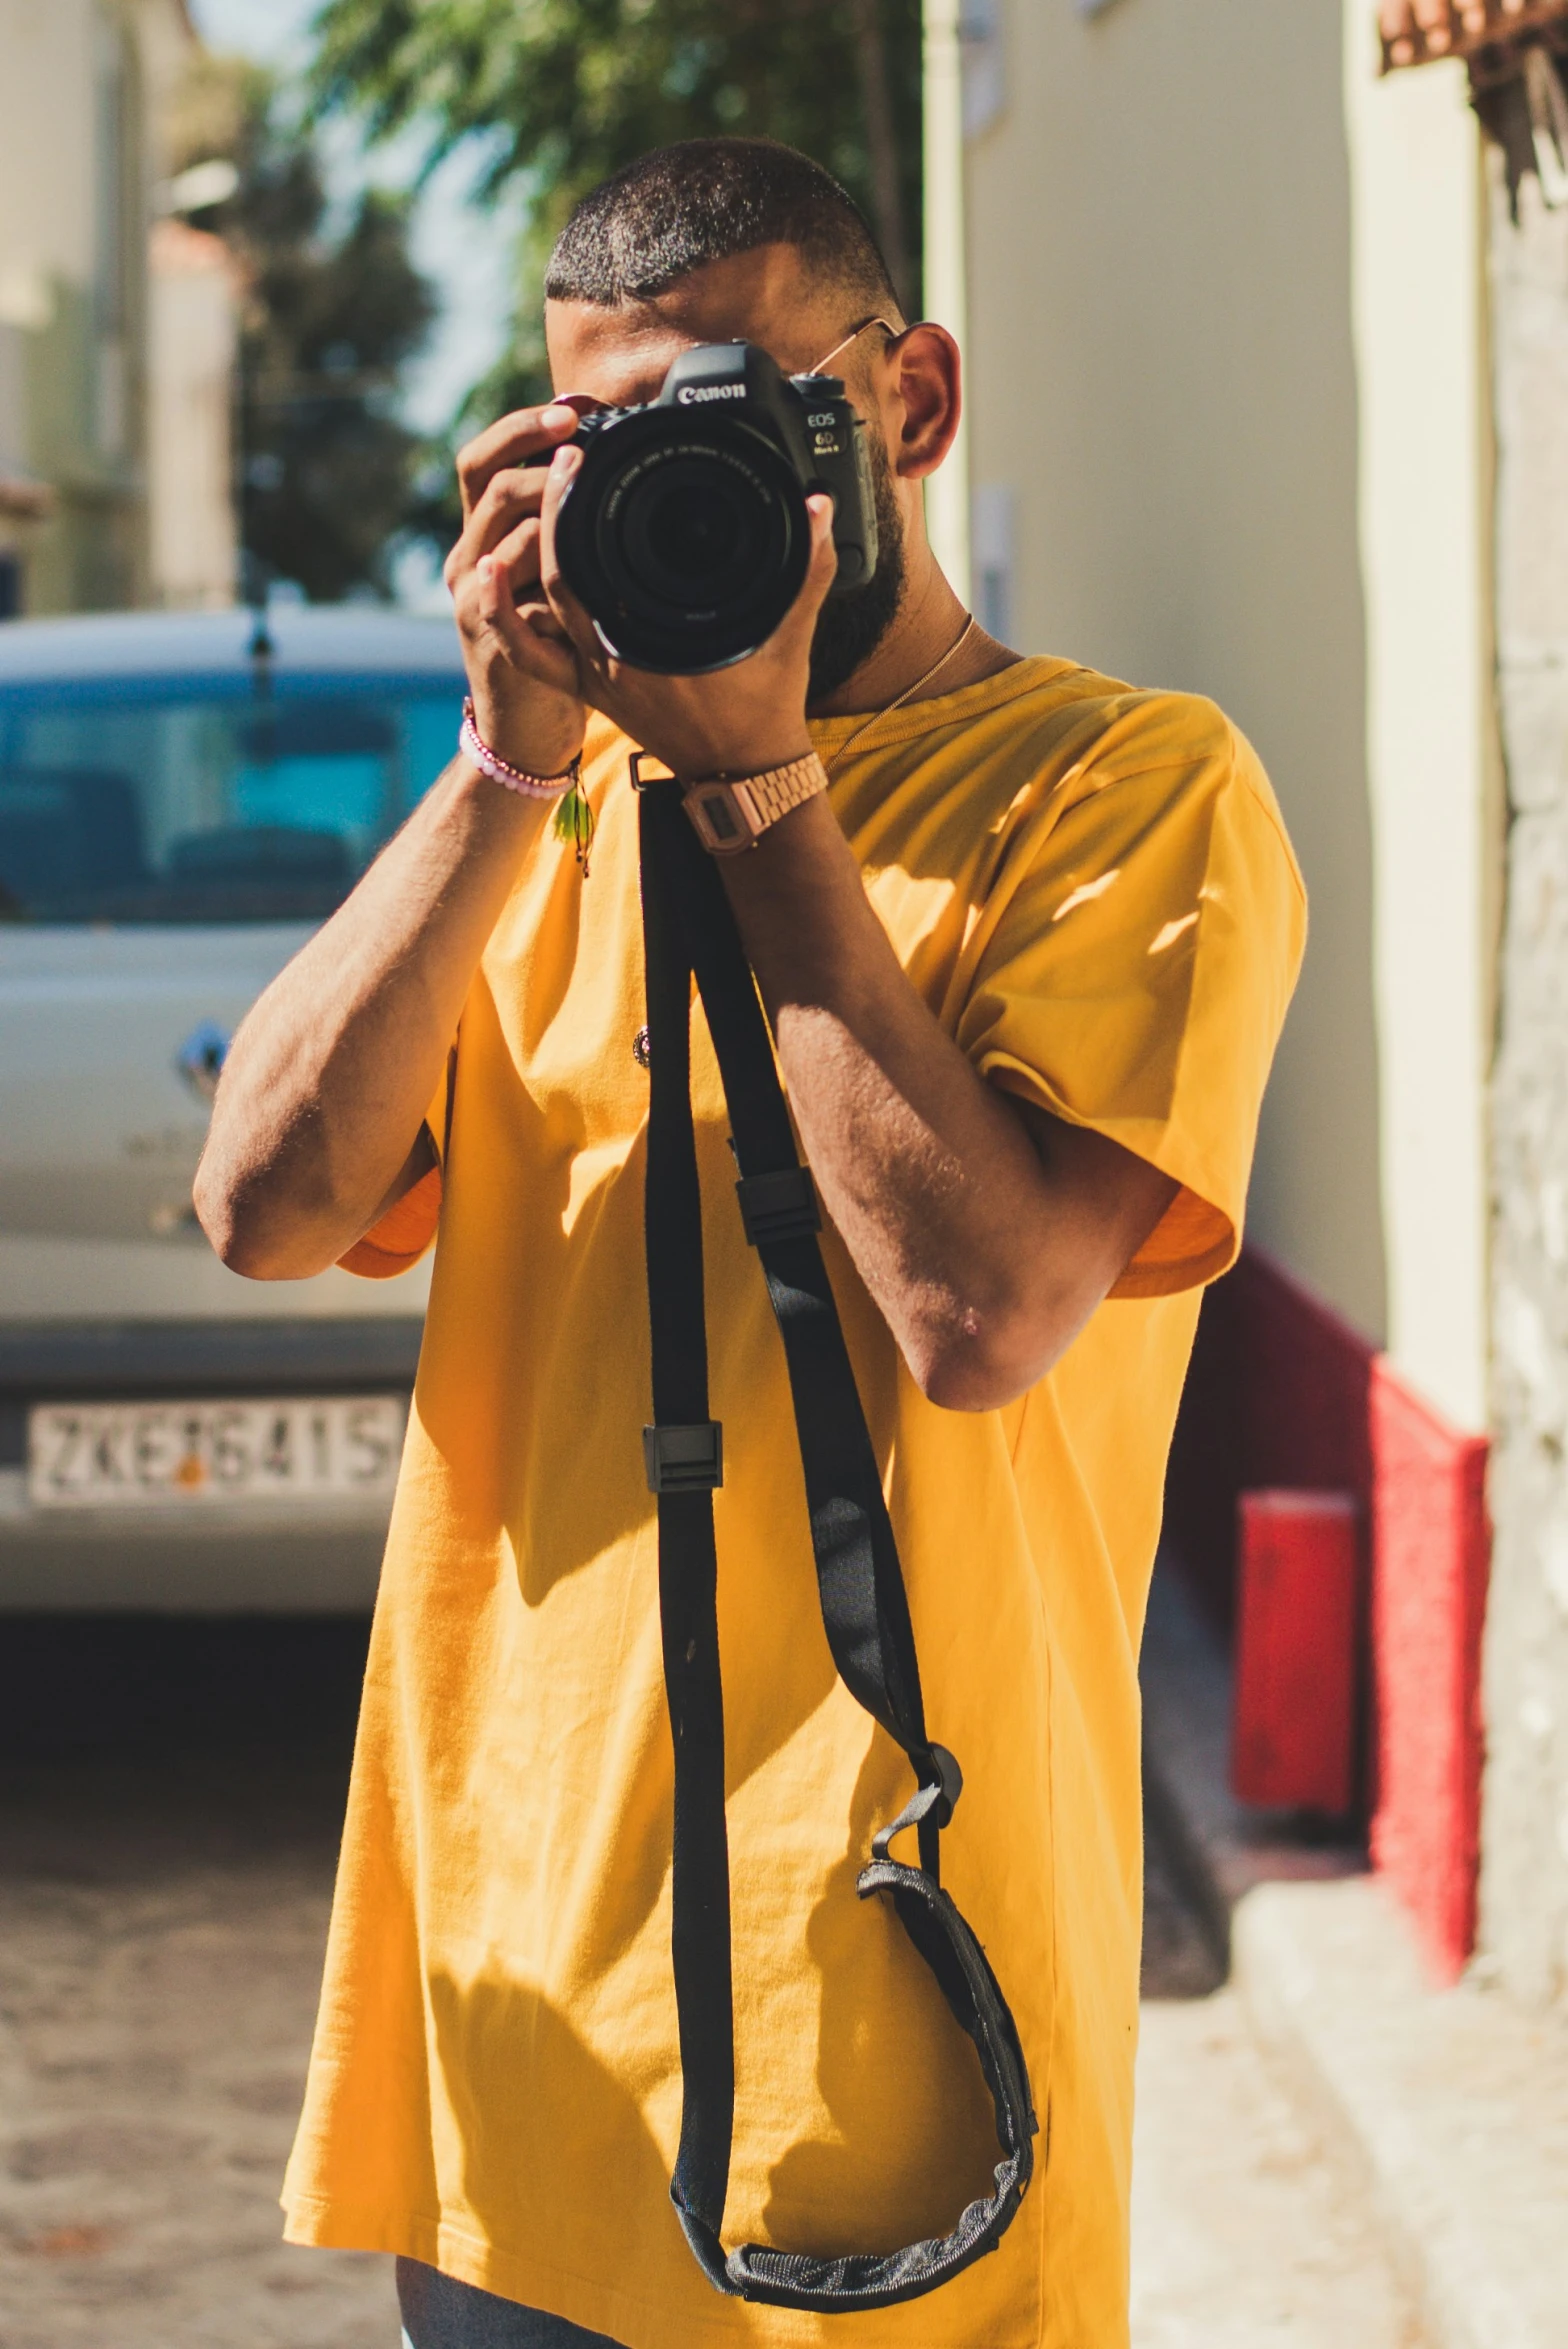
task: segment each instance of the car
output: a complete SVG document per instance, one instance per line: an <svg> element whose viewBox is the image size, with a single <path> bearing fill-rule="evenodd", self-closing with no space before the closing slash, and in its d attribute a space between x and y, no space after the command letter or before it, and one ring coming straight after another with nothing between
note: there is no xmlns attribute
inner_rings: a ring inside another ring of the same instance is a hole
<svg viewBox="0 0 1568 2349"><path fill-rule="evenodd" d="M335 906L454 754L465 685L452 624L376 607L286 606L267 612L142 613L12 621L0 628L0 1610L350 1611L370 1604L375 1584L420 1341L426 1272L377 1283L332 1270L305 1282L249 1283L223 1267L195 1221L190 1190L228 1040L250 1004Z"/></svg>

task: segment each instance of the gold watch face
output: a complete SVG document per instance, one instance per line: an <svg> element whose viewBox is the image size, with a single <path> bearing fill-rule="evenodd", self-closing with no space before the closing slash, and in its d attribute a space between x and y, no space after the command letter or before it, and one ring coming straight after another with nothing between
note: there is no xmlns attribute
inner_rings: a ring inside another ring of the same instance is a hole
<svg viewBox="0 0 1568 2349"><path fill-rule="evenodd" d="M697 786L686 794L684 805L704 845L714 854L735 853L752 845L756 834L743 815L736 795L728 785Z"/></svg>

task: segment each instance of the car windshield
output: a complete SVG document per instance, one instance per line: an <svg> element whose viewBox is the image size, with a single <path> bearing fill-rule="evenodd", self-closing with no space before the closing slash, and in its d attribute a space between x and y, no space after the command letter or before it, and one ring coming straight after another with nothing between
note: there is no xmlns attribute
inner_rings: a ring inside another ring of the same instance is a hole
<svg viewBox="0 0 1568 2349"><path fill-rule="evenodd" d="M0 690L0 921L48 924L202 924L320 919L332 911L453 754L461 688L441 681L291 679L262 693L244 683L130 688L112 682Z"/></svg>

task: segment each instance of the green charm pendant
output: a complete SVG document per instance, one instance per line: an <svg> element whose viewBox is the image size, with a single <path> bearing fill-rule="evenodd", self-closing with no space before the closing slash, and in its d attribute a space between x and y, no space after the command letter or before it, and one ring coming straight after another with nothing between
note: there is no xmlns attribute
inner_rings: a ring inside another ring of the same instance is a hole
<svg viewBox="0 0 1568 2349"><path fill-rule="evenodd" d="M558 839L572 845L584 879L588 879L590 851L595 828L595 818L592 808L576 779L558 800L553 814L553 831Z"/></svg>

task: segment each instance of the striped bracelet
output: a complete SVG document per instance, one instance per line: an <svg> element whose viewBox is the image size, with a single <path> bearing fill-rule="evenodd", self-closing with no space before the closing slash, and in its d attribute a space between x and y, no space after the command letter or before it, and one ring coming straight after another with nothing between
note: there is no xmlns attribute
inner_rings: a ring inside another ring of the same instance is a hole
<svg viewBox="0 0 1568 2349"><path fill-rule="evenodd" d="M540 776L515 767L487 745L478 732L473 701L465 700L459 738L460 751L488 778L523 796L554 801L576 786L581 770L581 753L575 754L566 770L555 776Z"/></svg>

